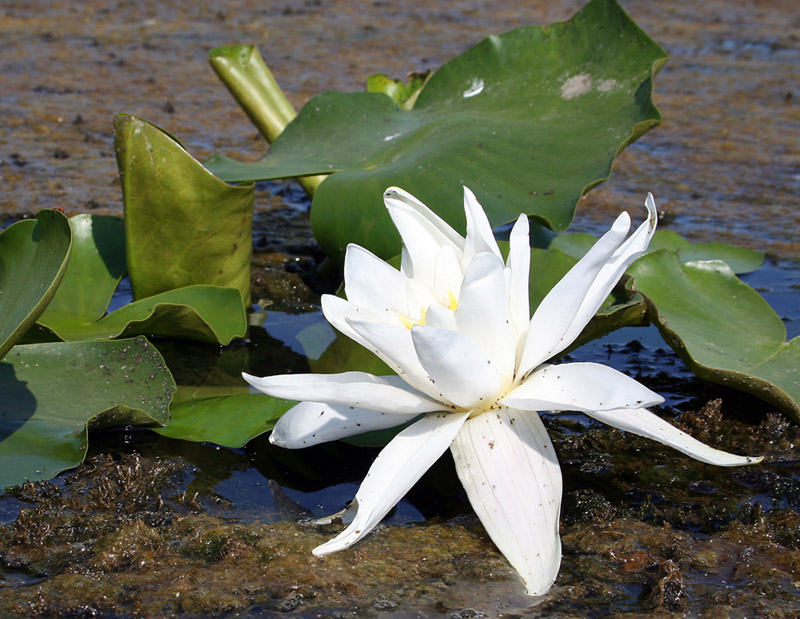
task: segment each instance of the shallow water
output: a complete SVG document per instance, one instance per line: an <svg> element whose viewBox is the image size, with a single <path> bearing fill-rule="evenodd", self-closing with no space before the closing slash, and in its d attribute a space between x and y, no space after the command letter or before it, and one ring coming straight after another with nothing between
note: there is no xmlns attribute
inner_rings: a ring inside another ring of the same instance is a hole
<svg viewBox="0 0 800 619"><path fill-rule="evenodd" d="M563 514L564 564L555 588L541 600L528 599L475 520L446 456L401 503L383 528L353 549L319 561L309 549L336 532L293 522L304 509L320 516L341 509L354 493L377 450L338 444L297 452L275 449L261 437L239 450L167 440L145 430L123 430L92 435L89 463L47 484L34 484L0 498L0 613L4 616L390 616L592 616L683 612L691 616L789 616L800 607L800 491L798 431L751 397L697 381L651 329L623 329L572 353L575 359L603 361L632 374L668 398L661 412L704 441L732 451L767 454L765 465L735 470L703 466L659 446L600 427L579 415L546 418L566 477ZM68 213L122 211L112 145L111 118L121 111L143 116L177 135L198 159L215 152L256 159L267 147L207 66L206 52L216 44L255 42L296 106L323 89L359 90L370 72L394 75L435 67L486 36L521 25L565 19L580 7L580 2L441 2L437 3L330 1L272 3L44 2L8 2L0 10L0 33L6 49L0 65L0 217L11 218L60 205ZM655 98L665 122L623 152L610 179L582 200L574 229L598 233L623 208L637 210L647 189L656 194L664 225L696 241L721 240L768 251L766 267L742 278L761 292L784 319L790 336L800 335L800 211L796 208L800 177L798 84L800 18L793 1L753 2L741 7L719 0L668 3L651 0L625 3L632 17L672 55L655 81ZM254 236L254 300L269 311L251 334L252 371L279 371L306 365L301 330L319 322L318 293L304 283L319 260L306 220L306 204L292 183L265 183L258 192ZM284 490L270 492L270 479Z"/></svg>

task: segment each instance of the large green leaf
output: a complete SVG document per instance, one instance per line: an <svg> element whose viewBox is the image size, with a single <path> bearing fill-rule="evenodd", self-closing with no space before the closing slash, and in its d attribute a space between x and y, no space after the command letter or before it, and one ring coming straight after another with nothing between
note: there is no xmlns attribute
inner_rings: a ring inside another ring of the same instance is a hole
<svg viewBox="0 0 800 619"><path fill-rule="evenodd" d="M47 307L66 271L72 238L68 221L61 212L53 210L46 210L39 213L36 220L26 220L15 223L0 234L0 359L4 356Z"/></svg>
<svg viewBox="0 0 800 619"><path fill-rule="evenodd" d="M234 289L208 285L195 285L168 291L133 302L92 323L82 323L68 319L48 322L46 326L58 337L64 340L85 340L105 338L125 337L141 334L190 339L213 343L228 344L233 338L245 336L247 326L245 309L239 292Z"/></svg>
<svg viewBox="0 0 800 619"><path fill-rule="evenodd" d="M144 337L129 340L35 344L15 346L0 365L0 489L29 480L46 479L81 462L85 456L87 445L87 425L94 427L128 424L165 424L168 418L168 408L175 386L160 354Z"/></svg>
<svg viewBox="0 0 800 619"><path fill-rule="evenodd" d="M763 264L764 254L756 251L718 242L711 242L693 243L683 238L674 231L661 229L656 231L647 249L647 254L663 249L669 249L678 253L681 263L712 260L721 260L727 263L735 273L746 273L756 270ZM560 250L578 259L584 255L598 239L590 234L576 233L558 235L550 240L548 247Z"/></svg>
<svg viewBox="0 0 800 619"><path fill-rule="evenodd" d="M251 165L217 157L205 163L215 174L229 181L331 173L314 194L311 216L314 233L327 255L341 259L347 242L355 242L386 258L399 252L399 238L382 204L382 192L390 185L400 186L417 196L451 224L464 231L461 185L472 188L495 226L526 212L553 229L564 230L571 221L577 201L587 190L609 176L614 159L623 148L661 120L651 100L652 76L665 62L666 54L629 18L615 0L593 0L569 21L545 27L525 27L489 38L441 67L424 85L412 110L401 110L390 97L376 93L325 93L313 98L271 146L266 158Z"/></svg>
<svg viewBox="0 0 800 619"><path fill-rule="evenodd" d="M647 299L649 316L667 341L695 374L704 379L752 393L773 405L794 419L800 422L800 336L786 342L786 329L781 319L758 293L741 281L724 262L714 261L681 264L675 252L664 250L640 258L632 267L633 287Z"/></svg>
<svg viewBox="0 0 800 619"><path fill-rule="evenodd" d="M118 216L81 214L70 218L69 222L72 232L72 247L68 266L60 286L44 313L39 317L38 322L46 326L70 323L91 323L103 317L115 290L126 270L124 220Z"/></svg>
<svg viewBox="0 0 800 619"><path fill-rule="evenodd" d="M254 189L253 184L233 186L221 181L190 156L176 140L156 126L135 117L119 114L114 121L116 156L122 182L125 212L128 270L135 299L142 299L165 291L197 284L208 284L239 289L246 306L250 297L250 260L252 245L252 216Z"/></svg>
<svg viewBox="0 0 800 619"><path fill-rule="evenodd" d="M277 420L296 403L260 394L252 394L246 393L183 401L172 406L170 422L164 427L156 429L159 434L172 438L201 442L209 442L228 447L241 447L253 438L273 428Z"/></svg>

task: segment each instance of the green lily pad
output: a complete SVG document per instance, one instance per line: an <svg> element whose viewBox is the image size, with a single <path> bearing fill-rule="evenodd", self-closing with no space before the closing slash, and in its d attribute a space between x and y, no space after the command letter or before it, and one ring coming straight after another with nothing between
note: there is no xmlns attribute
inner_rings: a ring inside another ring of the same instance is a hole
<svg viewBox="0 0 800 619"><path fill-rule="evenodd" d="M214 285L238 289L245 304L250 304L250 260L252 245L252 217L254 190L253 184L233 186L222 182L188 154L175 139L157 127L139 118L121 114L114 121L116 155L123 188L128 270L135 299L142 299L165 291L198 284Z"/></svg>
<svg viewBox="0 0 800 619"><path fill-rule="evenodd" d="M489 38L442 66L424 85L411 111L399 108L392 99L380 93L325 93L313 98L277 138L263 161L247 164L216 156L205 163L219 177L230 182L329 173L315 193L310 214L314 233L326 254L341 261L347 242L355 242L386 258L398 253L400 240L383 206L382 193L388 186L397 185L411 192L463 233L465 227L461 185L471 187L484 207L493 226L513 220L522 211L555 230L564 230L572 219L576 203L586 191L609 176L614 159L623 148L661 121L651 100L652 76L666 61L666 53L633 22L615 0L593 0L569 21L545 27L525 27Z"/></svg>
<svg viewBox="0 0 800 619"><path fill-rule="evenodd" d="M52 298L65 273L70 253L71 239L70 225L62 213L54 210L44 210L39 213L36 220L26 220L15 223L0 234L0 359L4 356L42 313Z"/></svg>
<svg viewBox="0 0 800 619"><path fill-rule="evenodd" d="M199 442L209 442L226 447L241 447L253 438L273 428L277 420L296 403L262 394L251 394L247 393L183 401L171 407L171 420L165 427L155 429L160 434L167 437Z"/></svg>
<svg viewBox="0 0 800 619"><path fill-rule="evenodd" d="M756 270L762 265L764 258L763 253L719 242L692 243L673 231L660 229L655 232L646 253L652 253L661 249L667 249L675 251L682 263L712 260L721 260L727 263L735 273L741 274ZM578 259L584 255L598 239L590 234L577 233L557 235L549 241L549 247L560 250Z"/></svg>
<svg viewBox="0 0 800 619"><path fill-rule="evenodd" d="M133 302L92 323L82 323L66 319L62 321L50 320L46 326L61 340L84 340L123 337L141 334L190 339L226 345L236 337L244 337L247 327L245 309L238 290L207 285L195 285L168 291Z"/></svg>
<svg viewBox="0 0 800 619"><path fill-rule="evenodd" d="M89 427L130 424L165 424L168 418L168 408L175 386L160 354L144 337L129 340L35 344L16 346L0 364L0 461L0 489L27 481L51 478L61 471L79 464L85 458Z"/></svg>
<svg viewBox="0 0 800 619"><path fill-rule="evenodd" d="M633 287L646 298L650 320L657 325L662 335L693 372L701 378L751 393L771 404L800 423L800 336L786 343L786 329L781 319L758 293L737 278L728 265L719 261L695 262L682 265L676 252L662 250L643 257L632 266Z"/></svg>
<svg viewBox="0 0 800 619"><path fill-rule="evenodd" d="M118 216L81 214L69 219L73 239L68 267L59 288L45 311L38 319L39 323L46 326L70 323L90 323L102 318L126 269L124 220Z"/></svg>

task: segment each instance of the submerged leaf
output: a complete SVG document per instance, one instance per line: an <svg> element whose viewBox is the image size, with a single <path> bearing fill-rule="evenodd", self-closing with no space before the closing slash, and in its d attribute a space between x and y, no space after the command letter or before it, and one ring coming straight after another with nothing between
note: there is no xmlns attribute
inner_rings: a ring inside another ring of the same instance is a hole
<svg viewBox="0 0 800 619"><path fill-rule="evenodd" d="M273 428L276 421L296 403L259 394L246 393L183 401L171 407L171 419L165 427L156 429L159 434L167 437L198 442L209 442L226 447L241 447L253 438Z"/></svg>
<svg viewBox="0 0 800 619"><path fill-rule="evenodd" d="M37 344L16 346L0 364L0 461L0 489L30 480L47 479L66 469L77 465L84 459L87 447L87 427L132 424L162 425L168 421L168 407L176 386L158 351L142 337L128 340Z"/></svg>
<svg viewBox="0 0 800 619"><path fill-rule="evenodd" d="M681 265L675 252L662 250L641 258L632 267L633 287L647 299L649 319L656 324L665 339L695 374L704 379L752 393L779 409L796 421L800 421L800 336L786 342L786 329L781 319L758 293L736 277L730 267L719 261L695 262Z"/></svg>
<svg viewBox="0 0 800 619"><path fill-rule="evenodd" d="M60 212L53 210L44 210L39 213L36 220L26 220L15 223L0 234L0 359L4 356L43 312L53 297L59 284L64 276L69 258L72 236L67 218Z"/></svg>
<svg viewBox="0 0 800 619"><path fill-rule="evenodd" d="M613 160L623 148L661 120L651 100L652 76L665 61L666 53L634 24L615 0L593 0L569 21L545 27L525 27L489 38L441 67L424 85L412 110L402 110L389 97L374 93L324 93L312 99L271 146L265 160L247 164L216 156L205 164L219 177L233 181L330 173L315 193L311 213L313 232L327 254L341 261L347 242L355 242L386 258L399 252L399 239L381 202L384 189L395 184L412 193L458 229L465 229L460 195L462 183L473 189L495 227L525 212L553 229L562 230L570 224L576 203L583 193L609 176Z"/></svg>

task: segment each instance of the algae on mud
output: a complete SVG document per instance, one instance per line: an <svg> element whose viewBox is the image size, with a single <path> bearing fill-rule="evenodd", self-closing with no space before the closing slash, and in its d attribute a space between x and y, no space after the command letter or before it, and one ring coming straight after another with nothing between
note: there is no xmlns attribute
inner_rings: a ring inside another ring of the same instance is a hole
<svg viewBox="0 0 800 619"><path fill-rule="evenodd" d="M153 437L106 435L122 444L110 446L56 482L28 483L3 500L22 507L16 519L0 526L0 614L10 617L94 614L98 615L273 616L290 611L299 616L379 616L394 611L450 616L469 608L486 616L578 616L616 609L641 617L661 609L714 617L733 613L780 616L793 607L800 570L800 482L785 456L800 440L800 429L779 416L750 410L755 400L738 405L713 400L702 410L683 414L676 421L695 435L725 449L748 450L765 447L770 462L762 467L733 470L702 465L643 440L555 415L546 419L558 453L566 466L563 522L564 564L553 591L537 601L526 597L512 570L492 546L475 516L465 514L469 505L451 489L458 486L451 461L440 463L436 480L409 497L427 519L408 526L383 525L357 547L321 559L310 551L342 526L283 520L275 509L254 510L246 517L227 501L223 478L254 464L267 476L281 466L277 449L261 439L241 452L197 445L180 456L175 442ZM268 493L265 477L239 478L238 494ZM333 461L354 463L358 447ZM283 484L305 477L304 471L288 475ZM365 467L375 451L362 449ZM356 481L362 469L343 473ZM312 494L299 494L301 503L307 504ZM706 388L697 383L699 398Z"/></svg>

